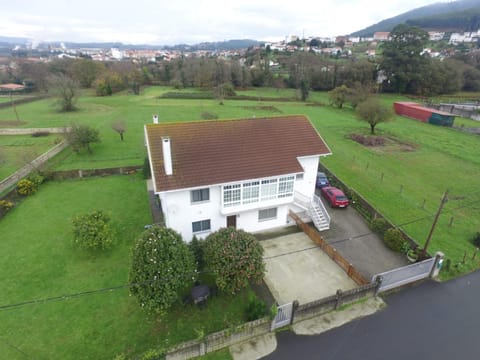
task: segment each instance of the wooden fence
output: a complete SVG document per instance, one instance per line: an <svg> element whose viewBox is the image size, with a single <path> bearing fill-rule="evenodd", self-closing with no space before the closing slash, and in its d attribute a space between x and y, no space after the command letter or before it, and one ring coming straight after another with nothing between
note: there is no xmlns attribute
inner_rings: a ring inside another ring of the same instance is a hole
<svg viewBox="0 0 480 360"><path fill-rule="evenodd" d="M300 217L296 214L290 210L289 215L295 222L300 229L316 244L334 261L347 273L347 275L359 285L364 285L370 282L362 276L358 270L339 253L338 253L334 247L324 240L317 230L302 221Z"/></svg>

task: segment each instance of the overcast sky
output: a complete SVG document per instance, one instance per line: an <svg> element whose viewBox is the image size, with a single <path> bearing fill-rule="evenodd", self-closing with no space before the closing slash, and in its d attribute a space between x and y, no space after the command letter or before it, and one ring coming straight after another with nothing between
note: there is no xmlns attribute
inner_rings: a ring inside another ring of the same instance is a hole
<svg viewBox="0 0 480 360"><path fill-rule="evenodd" d="M132 0L128 1L122 0L15 0L2 2L0 10L0 36L10 36L27 37L37 41L107 42L116 41L128 44L146 44L169 45L181 43L192 44L207 41L219 41L233 39L254 39L264 41L284 39L286 35L325 36L346 35L388 18L419 7L446 0L390 0L386 1L372 0L241 0L237 1L221 0Z"/></svg>

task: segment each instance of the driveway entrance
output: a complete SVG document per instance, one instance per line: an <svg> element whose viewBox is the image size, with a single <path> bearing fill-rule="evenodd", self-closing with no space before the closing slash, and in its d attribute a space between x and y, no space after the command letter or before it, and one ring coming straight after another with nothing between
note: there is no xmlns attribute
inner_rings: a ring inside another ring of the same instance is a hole
<svg viewBox="0 0 480 360"><path fill-rule="evenodd" d="M302 232L291 234L267 240L261 241L264 251L264 258L266 266L266 274L264 280L278 304L285 304L296 300L301 304L303 304L329 296L334 295L338 289L345 290L356 288L356 284L348 275Z"/></svg>

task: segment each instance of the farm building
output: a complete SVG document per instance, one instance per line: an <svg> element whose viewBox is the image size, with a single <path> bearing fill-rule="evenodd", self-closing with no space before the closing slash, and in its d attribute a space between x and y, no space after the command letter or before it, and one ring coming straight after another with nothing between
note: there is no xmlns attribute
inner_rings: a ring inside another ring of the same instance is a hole
<svg viewBox="0 0 480 360"><path fill-rule="evenodd" d="M424 107L418 103L408 102L394 102L394 109L396 114L414 119L435 125L446 126L453 126L455 116L452 114Z"/></svg>

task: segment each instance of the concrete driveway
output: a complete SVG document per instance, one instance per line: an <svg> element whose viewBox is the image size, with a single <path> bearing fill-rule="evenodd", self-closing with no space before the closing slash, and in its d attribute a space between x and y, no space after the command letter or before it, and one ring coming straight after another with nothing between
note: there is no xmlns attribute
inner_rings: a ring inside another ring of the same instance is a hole
<svg viewBox="0 0 480 360"><path fill-rule="evenodd" d="M331 226L329 230L321 232L322 237L329 243L336 248L339 253L346 259L367 279L371 279L373 275L402 266L409 265L406 257L387 248L382 239L370 230L362 216L353 208L349 207L345 209L334 209L326 207L331 217Z"/></svg>
<svg viewBox="0 0 480 360"><path fill-rule="evenodd" d="M296 300L302 304L334 295L338 289L345 290L357 287L356 283L348 277L346 273L319 248L302 232L296 233L262 241L260 241L265 251L264 256L266 267L266 274L264 280L277 303L281 305Z"/></svg>

